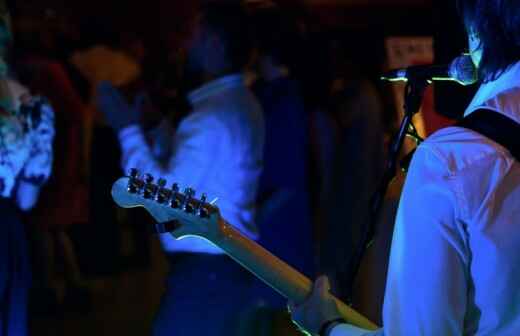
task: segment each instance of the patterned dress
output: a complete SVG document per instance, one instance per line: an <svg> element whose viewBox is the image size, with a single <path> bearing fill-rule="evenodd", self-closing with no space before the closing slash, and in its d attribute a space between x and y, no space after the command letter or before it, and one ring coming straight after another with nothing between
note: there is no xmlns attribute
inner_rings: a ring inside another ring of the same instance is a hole
<svg viewBox="0 0 520 336"><path fill-rule="evenodd" d="M54 134L54 114L49 105L41 98L33 98L22 106L15 102L15 113L0 111L0 336L8 336L12 335L23 336L27 334L27 296L31 278L26 238L24 228L19 218L18 209L18 204L26 195L17 192L17 187L22 181L37 185L43 184L50 176L52 164L52 145ZM15 84L10 83L10 88Z"/></svg>

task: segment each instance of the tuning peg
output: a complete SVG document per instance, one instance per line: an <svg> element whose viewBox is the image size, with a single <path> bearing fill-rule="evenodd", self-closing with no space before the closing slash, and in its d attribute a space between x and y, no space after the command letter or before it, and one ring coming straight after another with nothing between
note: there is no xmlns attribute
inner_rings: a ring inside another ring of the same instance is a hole
<svg viewBox="0 0 520 336"><path fill-rule="evenodd" d="M139 174L139 171L135 168L131 168L129 171L129 177L133 178L137 178Z"/></svg>
<svg viewBox="0 0 520 336"><path fill-rule="evenodd" d="M150 174L146 174L144 180L145 182L143 194L143 197L149 199L149 198L153 198L156 194L158 189L158 185L153 184L154 177Z"/></svg>
<svg viewBox="0 0 520 336"><path fill-rule="evenodd" d="M205 193L203 193L200 199L200 201L196 209L196 213L201 217L207 217L208 214L206 209L204 207L206 203L207 199L207 194Z"/></svg>
<svg viewBox="0 0 520 336"><path fill-rule="evenodd" d="M170 205L173 208L180 208L181 206L181 199L183 196L179 194L179 186L177 183L173 183L171 190L172 193Z"/></svg>
<svg viewBox="0 0 520 336"><path fill-rule="evenodd" d="M148 173L146 175L145 173L144 181L148 184L154 183L153 182L154 178L153 175L152 175Z"/></svg>
<svg viewBox="0 0 520 336"><path fill-rule="evenodd" d="M194 197L196 192L195 191L195 190L190 187L189 187L185 189L184 193L187 197L192 198Z"/></svg>
<svg viewBox="0 0 520 336"><path fill-rule="evenodd" d="M166 188L165 187L167 183L166 179L160 178L157 183L158 185L158 190L156 196L156 201L159 203L163 203L167 202L170 197L172 192Z"/></svg>
<svg viewBox="0 0 520 336"><path fill-rule="evenodd" d="M183 208L186 212L191 213L195 212L194 211L194 207L191 201L195 194L195 190L191 188L186 188L184 192L185 196L185 198L183 204Z"/></svg>
<svg viewBox="0 0 520 336"><path fill-rule="evenodd" d="M135 194L139 193L139 192L143 185L143 181L139 179L139 173L137 169L133 168L129 170L129 178L127 188L127 192Z"/></svg>

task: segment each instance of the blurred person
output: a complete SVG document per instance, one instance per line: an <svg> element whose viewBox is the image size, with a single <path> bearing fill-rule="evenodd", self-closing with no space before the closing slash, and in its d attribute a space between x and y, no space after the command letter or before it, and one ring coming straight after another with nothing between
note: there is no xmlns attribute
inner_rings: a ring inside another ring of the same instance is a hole
<svg viewBox="0 0 520 336"><path fill-rule="evenodd" d="M169 137L173 152L161 162L154 154L153 148L147 144L143 131L139 125L142 96L132 104L128 104L122 94L107 82L98 86L98 104L107 121L118 133L122 151L122 165L125 170L136 168L143 173L149 173L157 178L164 177L171 183L176 182L185 187L189 186L200 192L206 192L210 200L218 195L220 211L229 222L248 236L257 239L258 233L254 221L254 211L258 178L261 172L264 135L264 122L261 108L253 95L245 85L241 72L250 59L250 51L247 19L241 5L213 3L206 5L194 22L187 46L187 61L184 81L191 89L188 98L192 107L191 113L181 121L175 133ZM253 277L239 265L224 255L223 251L207 242L196 238L187 238L177 241L168 233L160 236L165 251L170 262L170 272L166 280L166 289L153 326L153 335L233 335L236 321L247 302Z"/></svg>
<svg viewBox="0 0 520 336"><path fill-rule="evenodd" d="M314 292L305 303L291 305L294 320L310 333L335 336L348 335L516 335L520 329L519 272L519 260L520 229L518 225L518 200L520 196L520 170L518 141L507 148L479 133L463 127L448 127L435 133L419 146L412 161L401 199L393 238L383 312L383 329L371 332L341 322L337 309L329 293L328 278L319 278L315 284ZM520 5L515 1L458 0L458 4L467 32L470 53L482 83L474 98L465 111L465 118L470 118L483 112L509 124L511 129L503 128L495 131L511 132L506 137L514 138L517 133L510 131L520 123L520 23Z"/></svg>
<svg viewBox="0 0 520 336"><path fill-rule="evenodd" d="M90 83L91 96L95 101L96 89L97 85L103 81L108 81L117 87L121 87L129 85L139 79L142 71L142 61L145 55L142 42L137 35L128 32L120 33L117 31L118 27L112 26L113 22L106 22L100 18L88 17L82 19L79 24L79 28L82 40L80 45L78 45L70 55L70 61Z"/></svg>
<svg viewBox="0 0 520 336"><path fill-rule="evenodd" d="M308 66L300 66L308 71L299 70L299 74L305 101L305 105L309 115L309 142L311 159L309 169L309 173L313 182L310 184L311 190L311 201L316 234L318 254L320 249L324 226L323 222L326 214L324 212L325 198L328 194L332 181L332 173L335 150L338 139L336 122L330 107L330 90L333 72L330 68L329 54L322 51L327 48L326 37L321 35L309 35L305 40L305 51L300 62ZM310 64L321 64L318 67Z"/></svg>
<svg viewBox="0 0 520 336"><path fill-rule="evenodd" d="M317 81L317 102L311 116L314 151L320 180L318 220L320 224L319 263L319 270L330 277L334 293L348 302L352 300L350 290L353 284L349 276L349 262L353 256L363 229L368 224L370 209L370 199L377 187L383 171L384 155L383 105L378 90L369 78L361 63L357 61L355 54L335 35L326 37L325 47L318 49L326 52L321 61L326 64L324 72ZM346 34L343 39L351 41Z"/></svg>
<svg viewBox="0 0 520 336"><path fill-rule="evenodd" d="M334 293L346 301L355 303L358 308L366 298L358 286L359 277L353 277L356 271L353 265L359 241L370 221L371 199L375 192L381 179L384 165L384 134L382 120L383 109L378 91L370 81L364 78L347 77L344 82L333 88L330 107L333 114L331 122L336 131L329 174L323 179L330 184L324 185L321 212L323 223L319 254L319 270L330 276ZM372 302L374 290L368 298ZM390 223L394 220L391 213ZM386 215L379 217L386 219Z"/></svg>
<svg viewBox="0 0 520 336"><path fill-rule="evenodd" d="M260 244L307 276L313 276L314 268L314 243L312 235L311 214L309 200L308 171L309 143L308 138L309 128L308 119L298 81L293 78L289 65L298 54L298 50L293 45L296 39L296 26L282 8L272 6L255 10L252 20L254 28L257 53L256 69L258 78L253 87L264 111L266 129L264 153L264 167L259 184L259 203L257 215L257 222L260 232ZM285 299L270 288L262 284L260 299L267 307L276 309L285 308Z"/></svg>
<svg viewBox="0 0 520 336"><path fill-rule="evenodd" d="M89 225L75 230L75 235L82 238L77 240L78 252L81 267L85 276L103 276L116 274L122 271L127 259L122 258L123 244L123 226L130 224L127 218L121 217L121 212L113 203L108 192L114 180L121 175L119 158L120 152L117 136L114 132L96 106L97 93L96 88L100 82L107 81L125 92L125 96L132 96L141 85L142 67L142 50L139 39L133 34L128 34L128 39L116 30L121 27L98 17L86 17L80 18L78 23L80 40L68 54L66 60L76 72L75 81L77 87L81 89L78 84L84 83L85 91L82 95L92 120L87 126L84 139L87 150L87 170L89 178ZM92 250L90 242L97 241L97 248Z"/></svg>
<svg viewBox="0 0 520 336"><path fill-rule="evenodd" d="M16 109L17 113L13 114L3 109L0 113L0 212L2 216L0 239L0 298L0 335L12 335L20 336L27 335L27 316L28 294L31 284L31 271L25 226L20 219L19 210L28 211L36 204L41 186L50 176L52 164L53 114L49 106L29 96L27 90L15 82L9 82L8 87L18 100ZM35 109L34 113L23 115L19 112L21 104L20 98L27 109Z"/></svg>
<svg viewBox="0 0 520 336"><path fill-rule="evenodd" d="M15 38L15 50L13 58L20 81L28 87L31 93L47 97L55 112L56 132L54 147L53 175L42 191L42 200L29 216L29 223L37 228L32 236L36 248L33 254L35 258L34 267L41 281L35 281L34 310L46 313L52 312L56 303L76 301L81 297L87 298L74 245L69 236L70 226L88 223L89 218L87 158L86 134L91 117L89 110L74 85L60 56L57 38L57 23L48 18L41 18L35 15L21 14L13 17ZM67 285L63 290L56 273L56 253L63 256ZM73 308L68 305L67 310Z"/></svg>
<svg viewBox="0 0 520 336"><path fill-rule="evenodd" d="M6 79L6 67L2 60L2 99L0 111L0 211L2 218L0 229L0 336L23 336L28 334L28 320L27 316L28 292L31 285L31 271L25 226L21 221L19 210L28 211L36 204L41 186L45 183L51 174L53 153L52 144L54 133L54 117L52 109L44 100L30 96L28 90L15 81ZM6 25L2 24L2 37L4 37Z"/></svg>

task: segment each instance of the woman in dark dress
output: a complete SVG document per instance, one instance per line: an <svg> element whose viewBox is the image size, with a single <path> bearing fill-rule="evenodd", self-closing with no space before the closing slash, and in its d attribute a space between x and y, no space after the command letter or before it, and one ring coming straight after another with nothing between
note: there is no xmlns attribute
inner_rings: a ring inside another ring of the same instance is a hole
<svg viewBox="0 0 520 336"><path fill-rule="evenodd" d="M27 244L24 226L20 219L19 212L31 209L36 202L40 187L50 176L52 164L52 143L54 135L54 115L51 108L41 99L31 98L26 90L16 82L5 79L5 75L0 80L0 336L23 336L27 334L27 300L31 277Z"/></svg>

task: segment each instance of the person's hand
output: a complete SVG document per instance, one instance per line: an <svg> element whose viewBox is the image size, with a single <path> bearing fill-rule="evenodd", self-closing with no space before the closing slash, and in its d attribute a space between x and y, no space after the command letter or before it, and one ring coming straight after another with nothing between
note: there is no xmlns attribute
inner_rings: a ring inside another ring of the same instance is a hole
<svg viewBox="0 0 520 336"><path fill-rule="evenodd" d="M300 304L296 304L293 302L289 302L288 307L292 317L293 322L304 332L311 335L317 335L324 324L329 321L337 319L341 317L338 310L334 297L330 293L330 284L328 278L325 276L320 276L314 284L313 291L306 301Z"/></svg>
<svg viewBox="0 0 520 336"><path fill-rule="evenodd" d="M118 131L130 125L139 123L141 115L141 109L146 97L143 93L137 95L132 105L128 103L123 95L108 81L102 81L97 88L97 97L96 101L98 109L102 112L108 124L117 131Z"/></svg>

